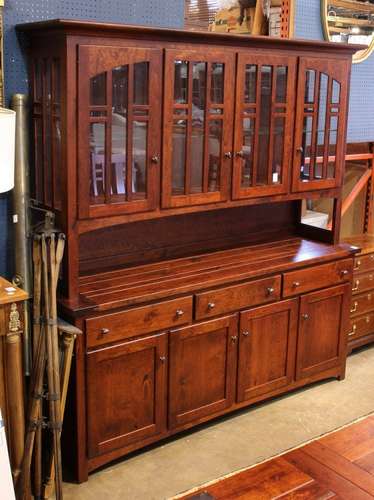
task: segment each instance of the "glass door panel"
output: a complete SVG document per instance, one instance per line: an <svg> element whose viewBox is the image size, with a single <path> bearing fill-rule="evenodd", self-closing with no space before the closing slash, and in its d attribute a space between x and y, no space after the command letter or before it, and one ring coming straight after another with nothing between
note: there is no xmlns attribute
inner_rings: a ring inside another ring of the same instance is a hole
<svg viewBox="0 0 374 500"><path fill-rule="evenodd" d="M337 64L332 60L328 60L309 58L300 58L296 129L293 180L293 191L300 191L337 187L342 181L345 127L345 123L339 118L345 113L347 86L347 77L345 73L344 63Z"/></svg>
<svg viewBox="0 0 374 500"><path fill-rule="evenodd" d="M80 48L80 105L79 109L80 171L80 217L86 217L142 211L152 209L157 201L159 168L161 112L160 108L161 52L148 49L122 49L107 47L85 46Z"/></svg>
<svg viewBox="0 0 374 500"><path fill-rule="evenodd" d="M227 198L228 176L231 159L224 154L230 146L232 130L231 124L233 105L233 70L234 54L225 54L212 51L209 55L196 51L186 51L166 50L165 77L163 176L162 203L164 207L175 207L223 201Z"/></svg>
<svg viewBox="0 0 374 500"><path fill-rule="evenodd" d="M233 179L233 198L241 198L261 196L288 192L288 176L290 153L290 146L284 139L291 131L293 123L293 95L292 90L295 77L296 58L280 56L267 57L263 55L248 55L239 54L237 81L237 102L235 120L234 172Z"/></svg>

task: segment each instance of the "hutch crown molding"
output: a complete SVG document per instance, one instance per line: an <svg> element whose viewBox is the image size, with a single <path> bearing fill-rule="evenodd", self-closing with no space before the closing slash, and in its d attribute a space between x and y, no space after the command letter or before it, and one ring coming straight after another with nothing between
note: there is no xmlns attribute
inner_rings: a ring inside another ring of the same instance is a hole
<svg viewBox="0 0 374 500"><path fill-rule="evenodd" d="M19 30L27 32L32 99L35 166L35 200L54 212L68 239L60 311L85 332L77 344L65 442L69 444L69 463L76 454L75 475L82 482L90 471L122 455L224 413L327 377L344 378L354 247L338 243L351 57L357 46L295 40L286 40L57 20L19 26ZM301 224L302 200L324 196L333 199L332 231Z"/></svg>

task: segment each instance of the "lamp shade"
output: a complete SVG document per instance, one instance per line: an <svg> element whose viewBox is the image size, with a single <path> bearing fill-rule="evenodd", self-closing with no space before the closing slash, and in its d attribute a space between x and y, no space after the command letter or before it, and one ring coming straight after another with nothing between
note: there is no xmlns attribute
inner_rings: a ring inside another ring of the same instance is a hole
<svg viewBox="0 0 374 500"><path fill-rule="evenodd" d="M10 109L0 108L0 193L11 190L14 186L14 175L15 153L15 133L16 113Z"/></svg>

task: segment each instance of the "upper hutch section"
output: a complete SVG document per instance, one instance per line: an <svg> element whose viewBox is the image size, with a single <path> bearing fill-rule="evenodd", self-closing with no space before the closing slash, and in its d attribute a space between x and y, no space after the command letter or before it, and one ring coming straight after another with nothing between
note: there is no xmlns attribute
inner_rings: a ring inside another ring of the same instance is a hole
<svg viewBox="0 0 374 500"><path fill-rule="evenodd" d="M30 34L30 64L32 85L35 169L35 196L40 203L63 213L69 209L70 220L78 219L78 231L83 232L121 222L208 209L302 198L304 193L322 191L333 196L338 195L342 180L351 56L360 47L350 45L149 28L57 20L23 25L18 28Z"/></svg>

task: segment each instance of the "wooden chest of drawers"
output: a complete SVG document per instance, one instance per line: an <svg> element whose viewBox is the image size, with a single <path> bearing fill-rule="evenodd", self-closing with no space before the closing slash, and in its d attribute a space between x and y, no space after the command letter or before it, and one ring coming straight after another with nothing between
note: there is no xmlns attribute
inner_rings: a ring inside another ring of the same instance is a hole
<svg viewBox="0 0 374 500"><path fill-rule="evenodd" d="M361 252L354 258L353 282L351 306L350 329L348 333L348 351L350 352L355 348L374 342L374 235L366 234L346 239L346 242L361 248Z"/></svg>

